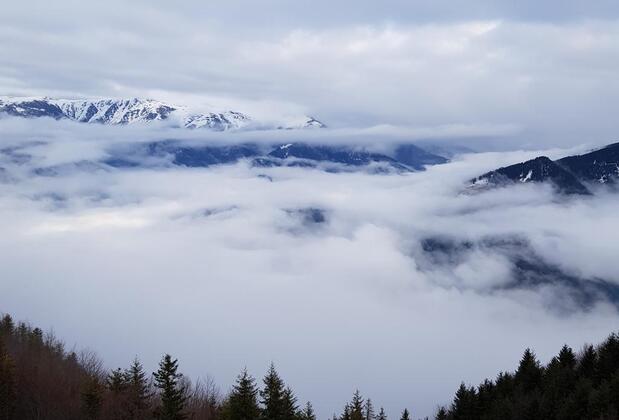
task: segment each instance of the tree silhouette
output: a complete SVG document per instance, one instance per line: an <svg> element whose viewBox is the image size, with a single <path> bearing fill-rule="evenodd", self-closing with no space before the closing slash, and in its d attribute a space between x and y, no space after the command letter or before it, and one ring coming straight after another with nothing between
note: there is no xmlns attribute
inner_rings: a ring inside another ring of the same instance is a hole
<svg viewBox="0 0 619 420"><path fill-rule="evenodd" d="M82 413L84 418L90 420L98 419L101 411L102 399L102 386L98 378L91 376L87 380L81 395L82 395Z"/></svg>
<svg viewBox="0 0 619 420"><path fill-rule="evenodd" d="M259 418L260 412L257 400L258 390L257 390L254 378L249 375L245 368L238 377L235 385L234 385L224 408L224 416L229 420L255 420Z"/></svg>
<svg viewBox="0 0 619 420"><path fill-rule="evenodd" d="M309 402L307 402L303 410L301 411L299 416L301 420L316 420L316 417L313 408L312 404Z"/></svg>
<svg viewBox="0 0 619 420"><path fill-rule="evenodd" d="M378 416L377 415L376 420L387 420L387 416L385 412L383 407L381 407L379 411Z"/></svg>
<svg viewBox="0 0 619 420"><path fill-rule="evenodd" d="M258 393L260 394L262 407L261 412L261 418L265 420L281 420L284 418L285 410L284 391L285 393L284 383L278 374L273 363L272 362L267 373L263 380L264 388Z"/></svg>
<svg viewBox="0 0 619 420"><path fill-rule="evenodd" d="M401 419L399 420L410 420L410 414L408 410L408 409L405 408L401 416Z"/></svg>
<svg viewBox="0 0 619 420"><path fill-rule="evenodd" d="M178 368L178 360L174 359L167 353L160 362L158 371L153 374L155 382L155 387L159 389L160 405L157 409L156 414L159 419L166 420L183 420L186 416L182 413L187 399L185 387L179 382L183 375L177 372Z"/></svg>
<svg viewBox="0 0 619 420"><path fill-rule="evenodd" d="M141 419L146 418L152 395L151 389L148 382L147 376L140 361L136 357L128 369L124 372L127 388L127 397L128 415L130 419Z"/></svg>
<svg viewBox="0 0 619 420"><path fill-rule="evenodd" d="M2 334L0 337L0 420L8 420L12 419L15 411L16 390L15 375L15 366L13 361L5 347Z"/></svg>

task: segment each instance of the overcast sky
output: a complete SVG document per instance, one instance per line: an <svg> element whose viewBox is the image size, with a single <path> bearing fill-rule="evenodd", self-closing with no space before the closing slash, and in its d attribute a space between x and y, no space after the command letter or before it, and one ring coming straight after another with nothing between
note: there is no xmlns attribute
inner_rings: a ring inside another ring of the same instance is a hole
<svg viewBox="0 0 619 420"><path fill-rule="evenodd" d="M191 104L204 104L214 109L233 108L253 114L276 112L306 112L337 128L389 124L405 126L433 126L447 124L516 126L523 142L555 146L587 143L604 144L617 138L613 106L619 98L619 5L614 1L379 1L247 1L209 2L205 1L157 2L112 0L99 3L61 0L12 2L3 6L0 22L0 91L5 94L39 94L59 96L143 96Z"/></svg>

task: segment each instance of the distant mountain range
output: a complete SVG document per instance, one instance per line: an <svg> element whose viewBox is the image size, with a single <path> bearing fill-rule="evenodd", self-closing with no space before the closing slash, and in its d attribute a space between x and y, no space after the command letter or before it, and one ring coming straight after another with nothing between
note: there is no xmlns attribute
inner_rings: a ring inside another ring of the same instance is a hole
<svg viewBox="0 0 619 420"><path fill-rule="evenodd" d="M135 167L147 164L193 167L206 167L214 165L235 163L243 159L249 161L253 167L292 167L315 168L333 172L361 170L369 170L373 172L408 172L424 170L426 166L446 163L448 159L430 153L412 144L399 145L389 154L378 153L357 147L334 145L318 145L303 143L293 143L270 146L263 146L251 143L230 145L189 145L179 141L170 140L136 145L125 145L109 152L111 156L102 163L115 167Z"/></svg>
<svg viewBox="0 0 619 420"><path fill-rule="evenodd" d="M304 116L285 121L275 122L261 122L243 113L234 111L212 112L197 112L187 107L168 104L163 102L147 99L134 98L128 99L56 99L44 97L38 98L8 97L0 97L0 113L18 117L32 118L49 117L57 120L64 119L85 123L93 123L117 125L167 120L181 127L193 129L205 128L217 131L222 131L244 129L284 129L321 128L326 127L323 123L312 117Z"/></svg>
<svg viewBox="0 0 619 420"><path fill-rule="evenodd" d="M284 144L216 144L194 141L165 140L152 142L129 142L117 145L107 151L108 156L98 161L79 161L55 166L34 168L34 172L39 175L53 176L69 170L85 170L135 167L170 166L201 167L235 163L244 159L255 167L294 167L313 168L333 172L365 170L376 173L391 172L407 172L424 170L425 166L446 163L449 159L429 152L412 144L402 144L387 152L376 152L360 146L324 145L299 142ZM240 112L230 111L219 113L196 113L186 108L152 100L134 99L84 99L18 98L0 97L0 114L26 118L49 118L94 124L121 125L169 120L171 125L191 129L207 129L221 131L248 129L301 129L326 127L323 123L312 117L304 117L274 125L263 124ZM29 161L28 155L17 148L0 149L0 164L4 159L18 165ZM4 178L8 176L6 170L2 167Z"/></svg>
<svg viewBox="0 0 619 420"><path fill-rule="evenodd" d="M447 163L448 159L430 153L412 144L400 145L386 154L378 153L362 148L342 145L332 146L300 143L272 145L249 143L240 144L208 145L198 142L189 143L177 140L167 140L145 143L129 142L117 144L107 149L104 157L97 160L81 160L50 166L35 166L37 161L28 152L28 148L44 145L45 141L31 142L18 146L0 148L0 182L11 180L13 171L22 172L26 168L40 176L55 176L84 171L105 171L114 169L179 167L202 168L216 165L233 164L243 161L256 168L286 167L309 168L335 173L362 171L370 173L404 173L425 170L426 166Z"/></svg>
<svg viewBox="0 0 619 420"><path fill-rule="evenodd" d="M585 154L565 157L554 161L544 155L528 161L501 168L484 174L472 180L470 185L474 189L481 189L518 183L551 183L558 192L565 194L576 194L587 195L591 194L596 185L615 185L619 179L619 143L614 143L602 148Z"/></svg>

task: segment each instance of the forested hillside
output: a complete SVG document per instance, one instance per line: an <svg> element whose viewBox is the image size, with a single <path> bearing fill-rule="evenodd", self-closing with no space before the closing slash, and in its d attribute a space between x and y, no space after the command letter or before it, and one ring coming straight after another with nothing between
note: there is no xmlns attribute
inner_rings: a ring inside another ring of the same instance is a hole
<svg viewBox="0 0 619 420"><path fill-rule="evenodd" d="M542 366L531 349L526 350L515 373L500 373L494 381L486 380L477 387L468 387L463 383L457 391L453 403L450 407L441 409L436 416L437 420L451 419L456 420L490 419L522 420L533 419L590 420L613 420L619 418L619 336L613 333L599 346L586 345L577 355L569 346L564 346L556 356L546 365Z"/></svg>
<svg viewBox="0 0 619 420"><path fill-rule="evenodd" d="M241 372L231 390L223 395L211 381L193 383L180 373L178 360L167 354L162 359L156 372L147 373L137 358L126 367L109 371L93 352L66 350L64 344L52 335L22 322L15 323L10 315L4 315L0 322L0 420L60 419L154 419L179 420L183 419L226 420L316 420L311 403L301 404L271 364L261 384L245 370ZM513 419L574 419L611 420L619 418L619 335L613 333L598 347L587 345L577 354L566 345L546 366L541 365L532 351L527 348L515 373L500 373L495 380L486 380L476 388L461 384L451 405L437 410L436 420ZM387 420L386 411L356 391L339 415L333 414L333 420ZM405 420L415 419L414 412L405 409L390 418Z"/></svg>

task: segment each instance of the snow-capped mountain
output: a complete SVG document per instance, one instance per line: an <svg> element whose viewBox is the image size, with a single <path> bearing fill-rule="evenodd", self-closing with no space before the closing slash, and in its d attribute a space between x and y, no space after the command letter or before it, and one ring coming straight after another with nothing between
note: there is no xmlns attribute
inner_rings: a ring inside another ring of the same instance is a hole
<svg viewBox="0 0 619 420"><path fill-rule="evenodd" d="M589 187L598 184L616 184L619 179L619 142L582 155L570 156L553 161L547 157L541 156L528 161L497 169L482 175L472 180L472 187L479 188L515 183L550 182L559 192L567 194L592 194Z"/></svg>
<svg viewBox="0 0 619 420"><path fill-rule="evenodd" d="M64 99L21 97L0 97L0 112L13 116L30 118L47 117L58 119L67 119L78 122L89 123L97 123L115 125L167 120L178 126L192 129L205 128L217 131L223 131L247 128L280 129L321 128L325 125L314 118L303 116L278 124L266 124L256 120L244 113L232 111L214 112L197 112L187 107L174 105L154 100L134 98L130 99Z"/></svg>

